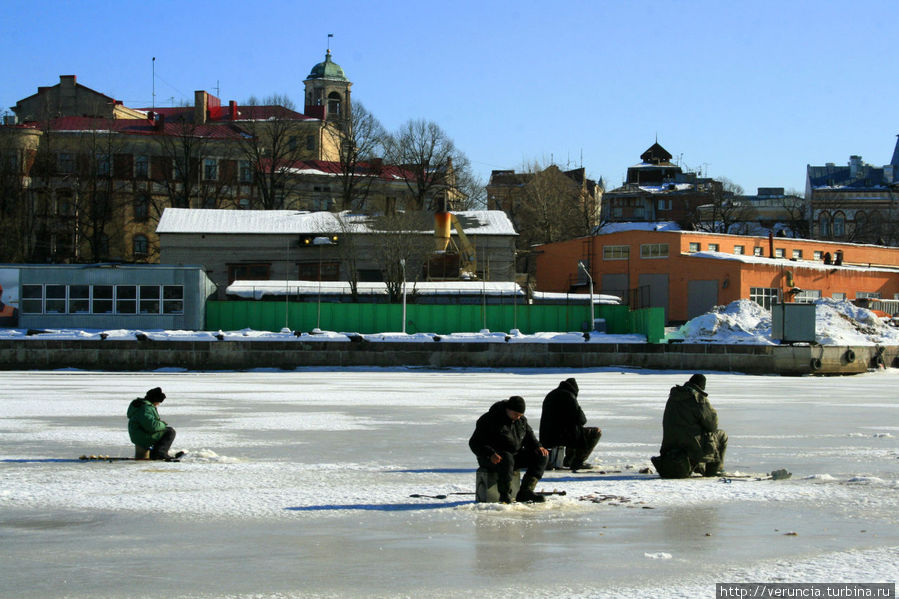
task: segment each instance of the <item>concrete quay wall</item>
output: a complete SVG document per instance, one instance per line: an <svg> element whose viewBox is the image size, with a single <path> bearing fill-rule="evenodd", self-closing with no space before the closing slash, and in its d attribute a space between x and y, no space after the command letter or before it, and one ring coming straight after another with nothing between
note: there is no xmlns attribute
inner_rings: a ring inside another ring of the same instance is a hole
<svg viewBox="0 0 899 599"><path fill-rule="evenodd" d="M688 371L722 371L754 374L809 375L859 374L880 363L887 367L899 367L899 346L778 346L699 344L644 344L486 343L326 341L215 341L45 340L31 339L0 340L0 370L45 370L67 368L94 370L140 371L171 367L193 370L243 370L257 368L295 369L299 367L351 367L366 366L391 367L566 368L631 367L635 368Z"/></svg>

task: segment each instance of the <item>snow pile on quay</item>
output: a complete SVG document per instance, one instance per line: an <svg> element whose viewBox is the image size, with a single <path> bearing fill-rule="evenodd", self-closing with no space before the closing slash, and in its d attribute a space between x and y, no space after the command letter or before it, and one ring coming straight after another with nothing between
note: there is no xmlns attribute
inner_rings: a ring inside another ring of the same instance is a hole
<svg viewBox="0 0 899 599"><path fill-rule="evenodd" d="M771 313L752 300L741 299L724 306L720 306L687 322L675 333L668 337L691 343L747 344L777 345L777 341L772 338L772 324ZM816 309L816 342L822 345L899 345L899 330L883 322L874 312L845 301L829 299L820 299L814 302Z"/></svg>

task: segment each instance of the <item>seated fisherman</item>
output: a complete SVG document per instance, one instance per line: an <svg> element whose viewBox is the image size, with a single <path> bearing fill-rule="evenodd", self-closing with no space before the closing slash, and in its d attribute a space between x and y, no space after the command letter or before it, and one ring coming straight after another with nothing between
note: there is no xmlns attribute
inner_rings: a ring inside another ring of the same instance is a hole
<svg viewBox="0 0 899 599"><path fill-rule="evenodd" d="M718 428L718 418L716 410L712 407L705 392L706 378L701 374L694 374L685 384L671 389L663 415L663 438L659 456L652 458L653 464L662 478L687 478L694 472L707 476L714 476L723 472L725 453L728 439L726 433Z"/></svg>
<svg viewBox="0 0 899 599"><path fill-rule="evenodd" d="M514 471L523 467L527 469L515 500L521 502L543 502L546 498L534 492L538 481L542 478L548 459L548 452L538 441L532 429L523 415L525 411L525 400L519 396L513 396L506 400L494 403L488 411L478 419L475 430L469 441L469 447L476 456L480 467L497 473L497 484L501 503L511 503L511 482Z"/></svg>
<svg viewBox="0 0 899 599"><path fill-rule="evenodd" d="M540 441L544 447L551 449L558 446L566 448L563 466L574 470L590 468L592 465L586 462L602 435L601 428L585 426L587 419L577 399L579 390L576 380L572 377L560 382L557 388L548 393L543 402L539 431Z"/></svg>
<svg viewBox="0 0 899 599"><path fill-rule="evenodd" d="M127 411L129 436L133 444L150 450L150 460L176 459L168 453L176 435L175 430L164 421L159 418L158 407L164 400L166 396L159 387L148 390L144 398L136 398L130 404Z"/></svg>

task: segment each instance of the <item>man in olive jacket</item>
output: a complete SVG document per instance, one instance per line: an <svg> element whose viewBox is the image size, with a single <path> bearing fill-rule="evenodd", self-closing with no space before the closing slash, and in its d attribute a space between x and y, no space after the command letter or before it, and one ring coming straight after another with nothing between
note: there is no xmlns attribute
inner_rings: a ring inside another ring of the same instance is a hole
<svg viewBox="0 0 899 599"><path fill-rule="evenodd" d="M515 501L544 502L544 497L534 492L537 482L542 478L548 459L548 451L541 446L523 414L525 410L525 400L519 396L513 396L506 400L497 402L492 405L489 411L478 419L475 430L469 441L469 447L476 456L480 467L496 473L500 502L511 503L511 482L514 471L523 467L527 468Z"/></svg>
<svg viewBox="0 0 899 599"><path fill-rule="evenodd" d="M541 444L548 449L561 446L566 447L563 467L569 467L574 470L591 468L591 464L585 462L602 436L601 428L585 426L587 419L577 399L579 388L574 378L569 378L559 383L557 388L549 392L543 402L539 431Z"/></svg>
<svg viewBox="0 0 899 599"><path fill-rule="evenodd" d="M715 476L723 471L725 454L728 439L726 433L718 428L718 418L716 410L712 407L705 392L706 378L701 374L694 374L684 385L672 387L663 415L663 438L660 451L660 456L652 458L653 463L662 478L685 478L696 472L705 476Z"/></svg>
<svg viewBox="0 0 899 599"><path fill-rule="evenodd" d="M135 445L151 450L150 459L156 460L173 459L168 452L176 435L175 430L159 417L158 407L166 397L161 388L157 387L149 390L143 398L137 398L130 403L127 412L129 437Z"/></svg>

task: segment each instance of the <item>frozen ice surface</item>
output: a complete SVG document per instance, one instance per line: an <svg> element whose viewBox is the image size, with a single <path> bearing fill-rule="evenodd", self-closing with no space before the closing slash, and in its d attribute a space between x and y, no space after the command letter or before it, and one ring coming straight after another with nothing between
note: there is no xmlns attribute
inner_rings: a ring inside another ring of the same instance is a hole
<svg viewBox="0 0 899 599"><path fill-rule="evenodd" d="M899 577L899 370L836 378L753 376L708 372L708 390L729 438L727 471L752 475L785 468L794 474L790 480L743 478L666 481L639 472L659 449L661 415L670 386L684 382L690 373L610 369L576 370L353 369L349 370L109 373L74 371L0 373L0 596L26 599L52 597L95 598L153 597L269 599L300 597L713 597L715 582L895 582ZM568 376L576 376L589 423L604 428L594 459L603 472L549 471L539 488L567 491L542 505L478 505L473 502L475 462L466 445L475 421L494 401L519 393L529 401L526 415L536 429L543 395ZM181 463L79 462L80 454L131 456L124 413L130 400L157 385L168 393L160 414L179 431L174 448L189 451ZM447 495L447 499L411 498L411 494Z"/></svg>

